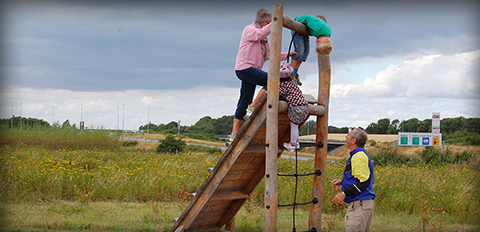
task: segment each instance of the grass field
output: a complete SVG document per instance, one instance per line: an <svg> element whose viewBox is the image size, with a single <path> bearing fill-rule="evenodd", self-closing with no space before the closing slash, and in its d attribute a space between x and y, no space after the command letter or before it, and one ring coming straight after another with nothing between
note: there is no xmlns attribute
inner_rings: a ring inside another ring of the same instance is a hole
<svg viewBox="0 0 480 232"><path fill-rule="evenodd" d="M49 135L57 140L63 137L79 141L61 140L67 144L76 144L74 149L45 146L41 144L52 144L39 133L28 132L29 136L23 136L22 132L2 134L2 146L0 150L2 231L168 231L173 225L172 219L179 216L191 200L190 193L196 191L209 174L207 169L214 166L222 154L182 153L176 155L158 154L150 150L123 151L117 145L97 146L102 148L77 149L78 144L83 144L84 134L64 136L60 135ZM376 167L375 189L377 193L375 217L372 226L372 231L480 231L479 190L480 173L478 160L474 158L471 162L451 165L424 165L413 167ZM263 201L264 182L262 181L236 216L236 231L263 231L264 222ZM338 190L326 183L324 193L322 231L344 231L343 218L346 206L333 203L331 199ZM279 204L286 204L292 201L294 179L279 177ZM292 209L280 209L278 216L278 231L292 231ZM300 178L297 202L309 202L312 182L310 178ZM297 207L296 221L297 230L306 230L309 212L309 206ZM343 162L328 162L326 182L342 175ZM279 159L278 173L291 173L294 167L294 161L289 159ZM119 138L108 134L94 134L100 142L110 144ZM299 173L311 172L313 163L309 161L299 161ZM39 135L43 143L34 142ZM10 134L16 139L3 139ZM33 141L23 141L24 137Z"/></svg>

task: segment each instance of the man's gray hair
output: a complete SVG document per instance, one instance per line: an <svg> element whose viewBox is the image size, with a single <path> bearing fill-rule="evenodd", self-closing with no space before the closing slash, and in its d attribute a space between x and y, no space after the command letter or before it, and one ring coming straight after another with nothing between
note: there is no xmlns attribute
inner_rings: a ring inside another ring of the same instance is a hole
<svg viewBox="0 0 480 232"><path fill-rule="evenodd" d="M363 130L358 128L356 128L352 130L354 131L351 136L356 139L356 145L359 147L364 147L368 139L367 133Z"/></svg>
<svg viewBox="0 0 480 232"><path fill-rule="evenodd" d="M260 24L260 23L262 20L268 22L266 21L271 21L272 15L272 13L267 9L265 8L261 8L257 10L256 18L254 22L255 23Z"/></svg>

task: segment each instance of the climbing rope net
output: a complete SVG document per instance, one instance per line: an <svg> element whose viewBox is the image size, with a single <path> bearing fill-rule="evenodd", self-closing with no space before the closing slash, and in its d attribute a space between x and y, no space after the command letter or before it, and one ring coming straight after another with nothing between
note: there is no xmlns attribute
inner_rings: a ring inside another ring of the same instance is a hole
<svg viewBox="0 0 480 232"><path fill-rule="evenodd" d="M296 212L296 206L303 205L315 204L319 203L317 198L313 198L310 202L302 203L297 203L298 177L302 177L314 175L321 176L322 174L321 170L314 170L316 171L312 173L300 174L298 172L298 150L295 150L295 173L293 174L277 174L278 176L285 177L294 177L295 179L295 187L294 192L293 203L289 204L280 204L277 206L282 207L292 207L293 220L293 225L292 232L297 232L296 229L295 216L296 218L295 210ZM312 228L312 229L305 231L301 231L304 232L317 232L317 228Z"/></svg>

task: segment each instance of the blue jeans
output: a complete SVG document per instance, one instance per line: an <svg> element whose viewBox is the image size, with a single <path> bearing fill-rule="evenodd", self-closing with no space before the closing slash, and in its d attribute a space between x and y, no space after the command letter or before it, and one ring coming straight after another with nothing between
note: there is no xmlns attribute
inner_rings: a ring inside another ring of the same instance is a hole
<svg viewBox="0 0 480 232"><path fill-rule="evenodd" d="M243 70L235 70L237 76L241 81L240 97L238 101L237 106L235 113L234 118L241 120L243 120L243 118L246 114L246 110L249 104L252 103L255 91L256 85L263 86L263 89L267 90L268 73L260 69L255 68L251 67Z"/></svg>
<svg viewBox="0 0 480 232"><path fill-rule="evenodd" d="M309 38L308 34L307 36L297 33L294 32L296 31L292 31L293 40L293 44L294 50L298 53L293 55L290 57L294 60L305 62L309 54Z"/></svg>

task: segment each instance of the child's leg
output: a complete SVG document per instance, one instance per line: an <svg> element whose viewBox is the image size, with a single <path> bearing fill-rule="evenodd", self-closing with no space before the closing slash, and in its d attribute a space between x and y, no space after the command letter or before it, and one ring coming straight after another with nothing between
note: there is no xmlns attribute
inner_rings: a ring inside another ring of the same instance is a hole
<svg viewBox="0 0 480 232"><path fill-rule="evenodd" d="M294 71L297 71L297 73L300 66L302 63L302 61L292 59L291 64L294 69Z"/></svg>
<svg viewBox="0 0 480 232"><path fill-rule="evenodd" d="M299 128L298 130L299 125L295 124L292 122L290 122L290 134L291 132L290 140L290 144L294 145L298 142L299 134Z"/></svg>
<svg viewBox="0 0 480 232"><path fill-rule="evenodd" d="M297 85L302 85L302 84L299 78L298 71L299 68L302 63L302 62L306 61L307 58L309 54L309 36L305 36L297 33L292 32L294 49L297 53L292 56L291 64L294 69L292 74L292 78Z"/></svg>

